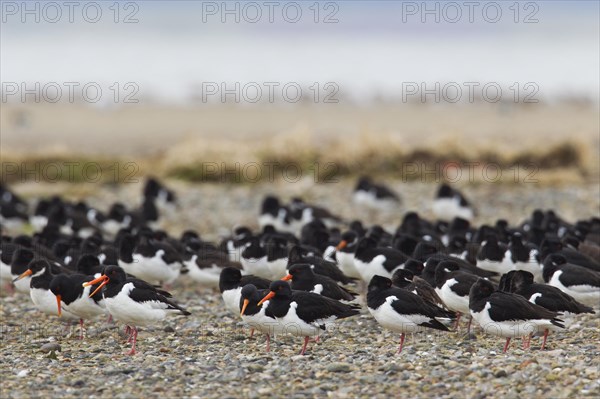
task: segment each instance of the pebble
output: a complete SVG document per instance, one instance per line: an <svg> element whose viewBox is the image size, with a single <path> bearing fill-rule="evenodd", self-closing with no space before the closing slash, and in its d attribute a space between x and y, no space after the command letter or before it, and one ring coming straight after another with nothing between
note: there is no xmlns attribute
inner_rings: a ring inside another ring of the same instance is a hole
<svg viewBox="0 0 600 399"><path fill-rule="evenodd" d="M40 350L44 353L54 352L59 351L60 353L61 349L61 345L55 342L51 342L45 344L40 347Z"/></svg>
<svg viewBox="0 0 600 399"><path fill-rule="evenodd" d="M347 372L351 371L351 365L347 363L343 363L339 362L340 363L333 363L328 365L326 369L331 372Z"/></svg>

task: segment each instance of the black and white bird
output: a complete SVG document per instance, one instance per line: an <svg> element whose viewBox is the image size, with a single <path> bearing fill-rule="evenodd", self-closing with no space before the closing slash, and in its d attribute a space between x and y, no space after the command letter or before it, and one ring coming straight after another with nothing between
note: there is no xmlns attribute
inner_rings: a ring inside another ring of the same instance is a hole
<svg viewBox="0 0 600 399"><path fill-rule="evenodd" d="M265 334L266 338L266 351L270 352L270 341L271 337L282 332L279 321L273 316L267 316L266 311L269 301L264 301L261 307L257 304L269 293L269 289L258 290L253 284L246 284L241 290L240 314L243 321L252 329L256 330Z"/></svg>
<svg viewBox="0 0 600 399"><path fill-rule="evenodd" d="M410 259L407 255L395 249L387 247L378 247L375 239L368 237L364 237L358 242L355 254L355 263L357 271L360 273L361 277L366 283L370 282L373 276L377 275L390 278L397 269L403 268L405 263Z"/></svg>
<svg viewBox="0 0 600 399"><path fill-rule="evenodd" d="M382 184L376 184L368 177L365 176L360 178L353 193L353 201L357 204L365 206L372 209L381 210L391 210L397 208L401 202L400 198L393 190Z"/></svg>
<svg viewBox="0 0 600 399"><path fill-rule="evenodd" d="M243 287L250 284L254 285L258 289L268 289L272 281L253 275L242 275L241 270L230 267L225 267L221 272L219 282L219 288L226 308L234 314L238 314L240 310L239 306L241 295L241 291Z"/></svg>
<svg viewBox="0 0 600 399"><path fill-rule="evenodd" d="M596 308L600 307L600 273L594 271L577 265L569 264L563 255L557 254L549 254L543 262L543 278L546 283L559 289L572 297L579 302Z"/></svg>
<svg viewBox="0 0 600 399"><path fill-rule="evenodd" d="M90 295L93 295L104 287L102 294L106 308L113 319L126 324L132 343L132 348L128 354L132 355L136 353L137 331L137 326L146 326L161 321L170 313L175 313L187 316L191 314L171 300L172 295L149 284L145 281L133 278L128 278L124 270L117 266L107 266L100 277L82 284L85 287L100 283L97 289Z"/></svg>
<svg viewBox="0 0 600 399"><path fill-rule="evenodd" d="M51 282L55 275L64 272L71 272L67 269L61 268L56 265L52 265L45 259L34 260L28 265L28 269L15 279L18 280L31 276L29 294L36 308L42 312L49 315L58 316L59 312L55 295L51 292L50 287ZM64 319L73 320L79 319L76 315L64 309L61 315ZM54 269L54 274L52 269Z"/></svg>
<svg viewBox="0 0 600 399"><path fill-rule="evenodd" d="M80 339L83 339L84 333L84 321L98 316L108 314L101 293L99 292L92 296L90 295L98 286L91 286L83 287L82 284L89 281L93 281L94 277L81 274L74 274L68 275L64 274L60 274L53 277L48 288L56 298L58 316L61 317L63 310L68 312L78 317L80 322Z"/></svg>
<svg viewBox="0 0 600 399"><path fill-rule="evenodd" d="M313 270L315 274L323 275L343 284L349 284L355 281L355 279L345 275L335 262L328 261L318 255L313 251L308 250L298 245L293 245L288 254L288 268L298 263L309 264Z"/></svg>
<svg viewBox="0 0 600 399"><path fill-rule="evenodd" d="M520 295L496 290L490 280L480 279L471 287L470 294L469 307L471 316L479 323L485 333L506 338L506 343L502 352L506 353L510 343L511 338L529 336L542 332L546 334L548 329L564 328L563 322L558 318L559 314L532 303Z"/></svg>
<svg viewBox="0 0 600 399"><path fill-rule="evenodd" d="M243 226L239 226L234 229L232 236L223 239L220 245L220 249L224 252L228 254L229 259L234 262L240 262L241 254L245 247L253 236L252 231L247 227Z"/></svg>
<svg viewBox="0 0 600 399"><path fill-rule="evenodd" d="M24 274L29 268L29 264L34 260L35 256L34 252L27 248L19 248L14 251L10 266L10 273L14 287L17 292L29 294L30 288L31 274Z"/></svg>
<svg viewBox="0 0 600 399"><path fill-rule="evenodd" d="M446 306L435 290L436 289L426 281L417 276L414 275L412 271L404 269L399 269L393 274L392 279L391 278L393 286L409 291L419 296L426 301L442 308L446 308Z"/></svg>
<svg viewBox="0 0 600 399"><path fill-rule="evenodd" d="M371 280L368 287L367 300L368 310L382 327L401 333L400 342L398 353L402 352L406 333L413 333L430 328L448 332L447 327L438 320L438 318L453 318L452 314L426 301L417 295L403 289L392 286L392 282L389 278L376 275Z"/></svg>
<svg viewBox="0 0 600 399"><path fill-rule="evenodd" d="M315 274L309 264L294 264L288 269L288 273L282 280L287 281L291 280L291 288L294 290L310 292L337 300L349 302L355 300L358 294L339 285L332 279L326 276Z"/></svg>
<svg viewBox="0 0 600 399"><path fill-rule="evenodd" d="M504 275L507 290L522 296L531 302L541 306L549 310L560 313L560 317L564 322L565 327L569 327L573 322L575 315L583 313L594 313L592 308L576 301L574 298L560 290L559 288L545 284L535 283L533 275L527 271L510 271L505 277ZM545 341L541 348L545 348Z"/></svg>
<svg viewBox="0 0 600 399"><path fill-rule="evenodd" d="M461 192L444 183L440 186L433 202L432 209L435 216L441 220L450 221L457 217L470 221L475 217L475 211L466 198Z"/></svg>
<svg viewBox="0 0 600 399"><path fill-rule="evenodd" d="M466 333L470 332L471 321L469 305L469 295L471 287L479 278L472 274L460 270L458 265L454 261L446 260L438 263L435 273L435 290L448 309L455 311L457 316L456 327L458 329L459 322L462 315L469 315L469 320Z"/></svg>
<svg viewBox="0 0 600 399"><path fill-rule="evenodd" d="M226 267L242 268L240 264L230 260L228 255L214 248L208 247L200 247L183 254L183 264L188 271L188 276L200 285L207 287L218 287L221 271Z"/></svg>
<svg viewBox="0 0 600 399"><path fill-rule="evenodd" d="M148 282L166 284L170 284L175 281L182 271L183 264L183 260L180 254L167 242L159 241L144 235L137 240L134 236L127 234L122 239L120 243L119 258L118 262L120 267L128 273Z"/></svg>
<svg viewBox="0 0 600 399"><path fill-rule="evenodd" d="M336 247L336 257L339 267L346 276L353 278L360 279L361 277L355 265L354 254L359 238L357 232L350 230L343 233L341 237L342 239Z"/></svg>
<svg viewBox="0 0 600 399"><path fill-rule="evenodd" d="M481 244L478 251L476 259L477 259L477 267L484 270L496 273L500 275L507 273L512 270L514 270L514 264L510 255L506 256L508 248L504 243L500 243L496 235L488 235Z"/></svg>
<svg viewBox="0 0 600 399"><path fill-rule="evenodd" d="M337 320L353 316L359 314L359 305L349 305L314 293L299 291L293 291L287 282L279 280L271 283L269 288L270 292L258 303L262 305L267 301L265 314L270 317L274 317L280 324L283 333L304 337L304 343L300 354L304 356L310 336L318 336Z"/></svg>
<svg viewBox="0 0 600 399"><path fill-rule="evenodd" d="M260 237L253 237L249 242L249 243L242 252L240 261L245 272L249 274L265 278L272 278L272 273L267 260L268 258L266 248L261 245Z"/></svg>

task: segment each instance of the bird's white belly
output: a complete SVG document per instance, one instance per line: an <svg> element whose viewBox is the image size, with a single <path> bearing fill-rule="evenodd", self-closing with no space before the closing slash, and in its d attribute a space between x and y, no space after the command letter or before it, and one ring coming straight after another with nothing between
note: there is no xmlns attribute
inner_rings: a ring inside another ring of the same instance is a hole
<svg viewBox="0 0 600 399"><path fill-rule="evenodd" d="M385 302L376 309L368 308L370 312L379 324L383 327L390 330L402 333L410 333L420 331L425 328L418 325L429 321L428 317L420 315L404 315L397 312L392 306L393 301L398 299L395 297L388 297Z"/></svg>
<svg viewBox="0 0 600 399"><path fill-rule="evenodd" d="M247 273L250 274L256 275L260 277L267 278L271 278L271 272L267 261L267 257L266 255L260 258L242 258L241 261L242 266Z"/></svg>
<svg viewBox="0 0 600 399"><path fill-rule="evenodd" d="M276 319L281 323L282 333L290 334L298 336L317 336L324 330L319 327L321 325L326 325L332 322L336 318L331 318L327 320L318 320L312 323L307 323L298 317L296 312L297 304L296 302L291 302L289 310L285 316L281 318Z"/></svg>
<svg viewBox="0 0 600 399"><path fill-rule="evenodd" d="M355 265L355 260L354 253L338 252L337 251L336 256L338 263L339 267L346 276L354 278L361 278L361 276L357 269Z"/></svg>
<svg viewBox="0 0 600 399"><path fill-rule="evenodd" d="M220 267L214 264L211 267L200 269L196 263L196 259L197 255L195 255L188 261L184 261L185 265L189 271L189 276L195 281L199 283L203 286L212 287L218 287L221 269Z"/></svg>
<svg viewBox="0 0 600 399"><path fill-rule="evenodd" d="M455 312L459 312L465 314L469 314L469 297L462 297L458 295L450 289L458 282L454 279L450 279L443 285L441 289L435 288L436 292L440 297L446 306L451 310Z"/></svg>
<svg viewBox="0 0 600 399"><path fill-rule="evenodd" d="M548 284L557 288L564 292L583 304L596 308L600 308L600 288L589 285L565 286L560 282L559 278L562 273L560 270L554 273Z"/></svg>
<svg viewBox="0 0 600 399"><path fill-rule="evenodd" d="M272 261L268 262L268 266L271 274L270 279L279 279L283 278L286 274L287 266L288 262L288 258L282 258Z"/></svg>
<svg viewBox="0 0 600 399"><path fill-rule="evenodd" d="M58 316L58 306L57 301L55 295L51 291L44 289L34 288L30 288L30 296L37 309L46 314L51 315ZM71 313L67 311L62 311L62 317L66 319L77 319L77 317Z"/></svg>
<svg viewBox="0 0 600 399"><path fill-rule="evenodd" d="M111 298L105 298L105 306L114 319L132 326L144 326L152 324L162 320L167 316L167 305L157 301L137 302L133 300L128 296L129 290L123 289L119 294Z"/></svg>
<svg viewBox="0 0 600 399"><path fill-rule="evenodd" d="M223 300L227 309L236 315L240 313L240 306L239 306L241 298L241 287L233 289L224 291L222 295Z"/></svg>
<svg viewBox="0 0 600 399"><path fill-rule="evenodd" d="M471 310L470 313L472 316L479 324L485 333L497 336L508 338L522 337L534 333L542 332L546 329L553 329L554 325L550 321L541 319L521 320L509 320L498 322L491 319L488 312L491 304L487 303L482 312L475 312Z"/></svg>

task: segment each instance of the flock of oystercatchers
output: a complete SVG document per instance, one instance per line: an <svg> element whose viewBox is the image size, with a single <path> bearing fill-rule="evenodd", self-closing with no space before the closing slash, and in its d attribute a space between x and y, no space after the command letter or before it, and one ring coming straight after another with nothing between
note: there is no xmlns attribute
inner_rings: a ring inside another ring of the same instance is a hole
<svg viewBox="0 0 600 399"><path fill-rule="evenodd" d="M30 214L29 204L5 186L0 186L0 223L2 227L0 279L4 289L28 294L38 311L80 322L82 340L85 320L107 315L125 325L133 355L136 351L138 328L161 321L169 314L191 315L164 289L182 278L201 286L219 288L225 306L253 329L266 334L268 352L271 337L287 333L304 338L301 354L305 353L310 337L318 338L336 320L358 315L365 304L374 319L384 328L401 333L399 353L404 346L405 334L431 329L447 332L457 330L461 316L468 318L468 334L473 318L485 333L506 338L505 353L512 338L521 337L526 349L533 335L543 335L543 350L549 333L569 327L580 313L593 313L600 305L600 219L596 217L569 223L551 211L534 210L530 218L516 226L500 219L493 225L472 226L475 209L460 191L442 183L431 206L437 220L428 220L413 212L407 212L394 233L377 225L365 226L361 220L345 221L328 210L295 198L285 205L275 196L265 197L258 219L259 232L240 225L218 245L201 239L197 232L188 229L178 239L156 227L161 213L175 205L176 195L155 178L149 178L144 187L142 205L132 209L115 202L106 213L83 202L72 203L58 196L39 200ZM401 202L400 195L368 178L360 178L352 197L357 206L394 211ZM7 230L17 232L24 226L35 231L31 234L6 235Z"/></svg>

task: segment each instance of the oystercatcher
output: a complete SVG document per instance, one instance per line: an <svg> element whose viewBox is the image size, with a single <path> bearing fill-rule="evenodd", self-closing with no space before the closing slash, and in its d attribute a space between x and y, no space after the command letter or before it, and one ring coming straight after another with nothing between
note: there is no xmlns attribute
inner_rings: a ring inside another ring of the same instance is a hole
<svg viewBox="0 0 600 399"><path fill-rule="evenodd" d="M478 279L477 276L461 271L458 265L454 261L446 260L439 262L436 268L435 275L435 290L448 309L456 312L456 329L458 329L460 319L462 314L470 315L469 304L469 295L471 287ZM470 333L470 328L472 319L469 315L469 320L466 333Z"/></svg>
<svg viewBox="0 0 600 399"><path fill-rule="evenodd" d="M51 315L58 316L59 312L57 308L57 301L54 294L50 291L50 284L55 274L59 274L61 272L70 272L68 269L60 268L56 265L52 266L46 259L39 259L29 262L28 269L15 279L15 281L21 280L28 276L31 276L29 293L31 298L37 309L46 314ZM67 319L79 319L77 316L66 310L60 315ZM52 268L56 273L54 273Z"/></svg>
<svg viewBox="0 0 600 399"><path fill-rule="evenodd" d="M511 270L514 270L514 264L509 253L507 257L507 247L499 242L497 236L493 235L488 235L481 245L476 258L477 260L477 267L481 269L497 273L500 275L507 273Z"/></svg>
<svg viewBox="0 0 600 399"><path fill-rule="evenodd" d="M253 275L248 275L242 276L241 270L230 267L225 267L221 272L219 280L219 289L226 307L230 311L235 314L238 314L240 310L239 306L242 288L246 285L252 284L259 289L268 289L272 281Z"/></svg>
<svg viewBox="0 0 600 399"><path fill-rule="evenodd" d="M543 277L547 284L558 288L578 301L586 305L594 307L600 307L600 274L584 267L579 266L568 263L565 257L559 254L549 254L543 262Z"/></svg>
<svg viewBox="0 0 600 399"><path fill-rule="evenodd" d="M309 264L295 264L288 269L288 274L281 279L285 281L291 280L291 288L294 290L310 292L341 301L353 301L358 294L338 285L336 281L326 276L315 274Z"/></svg>
<svg viewBox="0 0 600 399"><path fill-rule="evenodd" d="M31 275L24 274L28 269L29 264L34 260L35 256L34 252L27 248L19 248L14 251L10 264L12 281L16 291L19 292L29 294L30 288Z"/></svg>
<svg viewBox="0 0 600 399"><path fill-rule="evenodd" d="M516 233L511 236L510 241L506 255L508 257L512 260L514 269L529 272L534 276L535 281L543 282L542 272L542 268L537 258L539 253L538 249L531 245L525 245L523 242L521 233Z"/></svg>
<svg viewBox="0 0 600 399"><path fill-rule="evenodd" d="M138 243L133 235L126 234L121 238L118 263L126 272L146 281L170 284L178 277L182 269L182 257L172 246L165 242L158 241L146 236L140 236Z"/></svg>
<svg viewBox="0 0 600 399"><path fill-rule="evenodd" d="M304 343L300 353L304 356L310 336L317 336L336 320L345 318L359 314L359 305L348 305L326 297L312 293L300 291L293 291L287 282L279 280L271 283L269 292L257 305L261 305L269 301L265 312L266 316L274 317L280 324L283 332L298 336L304 336Z"/></svg>
<svg viewBox="0 0 600 399"><path fill-rule="evenodd" d="M426 301L412 292L392 286L392 282L389 278L376 275L371 280L368 287L367 302L369 311L382 327L401 333L400 342L398 353L402 353L405 337L405 333L421 331L427 328L431 328L443 331L448 331L447 327L436 318L454 318L452 314Z"/></svg>
<svg viewBox="0 0 600 399"><path fill-rule="evenodd" d="M221 271L226 267L230 267L241 268L241 265L231 261L227 255L220 251L209 248L201 248L200 250L183 255L183 263L187 269L191 278L202 286L213 287L218 287Z"/></svg>
<svg viewBox="0 0 600 399"><path fill-rule="evenodd" d="M244 226L240 226L235 228L232 236L223 240L220 245L220 249L227 253L230 260L236 262L240 262L242 252L249 241L253 237L252 231L248 228Z"/></svg>
<svg viewBox="0 0 600 399"><path fill-rule="evenodd" d="M520 295L495 290L493 284L487 280L479 278L472 286L470 292L469 307L471 316L477 321L486 333L507 338L503 353L507 351L511 338L528 336L540 332L557 327L564 328L562 320L558 319L558 313L546 309L530 302Z"/></svg>
<svg viewBox="0 0 600 399"><path fill-rule="evenodd" d="M268 306L268 301L263 302L262 307L257 304L269 293L269 289L258 290L253 284L248 284L242 287L240 295L241 299L240 305L240 313L242 320L252 328L258 330L266 335L266 351L270 352L270 337L282 331L280 323L272 316L267 316L265 312Z"/></svg>
<svg viewBox="0 0 600 399"><path fill-rule="evenodd" d="M369 283L373 276L377 275L390 278L396 270L403 268L405 263L409 260L409 257L401 252L392 248L384 247L377 247L377 241L370 237L365 237L358 242L355 254L355 262L356 268L365 282Z"/></svg>
<svg viewBox="0 0 600 399"><path fill-rule="evenodd" d="M80 339L83 339L84 333L84 320L88 319L101 315L105 315L107 311L100 291L90 297L90 292L95 290L98 286L91 286L83 287L82 284L89 281L93 281L94 277L81 274L74 274L70 275L60 274L55 276L50 282L49 289L56 298L57 309L58 317L62 316L62 311L64 310L78 317L80 322Z"/></svg>
<svg viewBox="0 0 600 399"><path fill-rule="evenodd" d="M241 263L244 271L250 274L265 278L271 278L271 270L267 261L267 251L261 244L259 237L253 237L241 254Z"/></svg>
<svg viewBox="0 0 600 399"><path fill-rule="evenodd" d="M469 202L461 192L444 183L439 188L432 207L436 218L449 221L457 217L467 220L473 220L475 213Z"/></svg>
<svg viewBox="0 0 600 399"><path fill-rule="evenodd" d="M173 302L171 294L155 287L142 280L127 277L125 271L117 266L107 266L100 277L82 284L85 287L101 283L91 295L92 297L104 287L102 294L106 308L113 318L126 324L131 332L132 348L128 354L132 355L136 353L137 331L137 326L145 326L163 320L171 311L175 311L182 315L188 316L192 314Z"/></svg>
<svg viewBox="0 0 600 399"><path fill-rule="evenodd" d="M419 296L426 301L435 305L441 308L445 308L446 306L435 290L436 289L426 281L414 275L412 271L403 269L398 269L392 276L392 282L393 286L409 291Z"/></svg>
<svg viewBox="0 0 600 399"><path fill-rule="evenodd" d="M556 287L544 284L535 283L533 274L525 271L511 271L506 276L509 292L515 293L524 297L530 301L547 309L561 314L560 318L564 321L565 327L569 327L572 323L574 315L584 313L594 313L592 308L576 301L573 297L565 293ZM543 350L545 345L541 345Z"/></svg>
<svg viewBox="0 0 600 399"><path fill-rule="evenodd" d="M377 184L372 182L370 178L365 176L360 178L353 193L353 201L356 203L373 209L388 210L398 206L401 202L400 197L394 192L383 184Z"/></svg>
<svg viewBox="0 0 600 399"><path fill-rule="evenodd" d="M288 256L288 268L295 264L304 263L311 265L311 267L316 274L323 275L343 284L348 284L354 282L355 279L345 275L336 263L326 260L319 256L314 252L309 251L298 245L294 245L290 250Z"/></svg>
<svg viewBox="0 0 600 399"><path fill-rule="evenodd" d="M357 232L350 230L343 233L341 237L342 239L336 247L336 256L339 267L346 276L353 278L362 278L355 265L354 254L359 238Z"/></svg>

